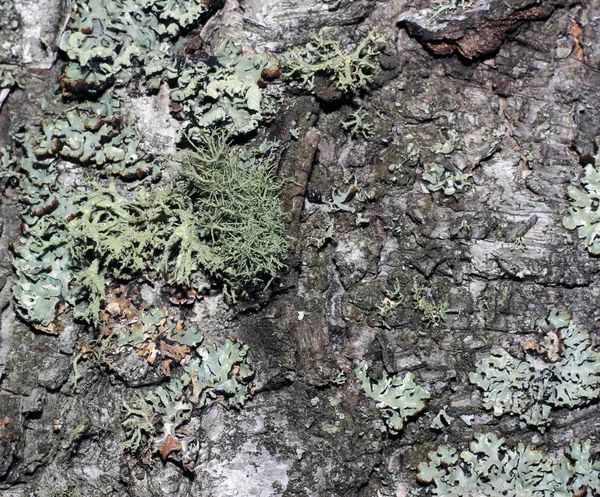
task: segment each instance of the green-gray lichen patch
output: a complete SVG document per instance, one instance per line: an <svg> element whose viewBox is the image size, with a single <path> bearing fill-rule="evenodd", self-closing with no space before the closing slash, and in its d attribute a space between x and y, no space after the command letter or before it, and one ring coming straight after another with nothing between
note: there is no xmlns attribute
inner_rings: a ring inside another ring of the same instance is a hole
<svg viewBox="0 0 600 497"><path fill-rule="evenodd" d="M345 130L350 132L351 135L355 136L362 135L363 139L367 139L373 135L374 131L374 124L368 121L368 114L361 106L357 111L349 115L346 120L340 122L341 127Z"/></svg>
<svg viewBox="0 0 600 497"><path fill-rule="evenodd" d="M372 30L364 39L359 42L354 50L347 52L342 49L339 41L330 40L314 35L309 43L301 47L296 47L288 52L284 57L284 65L287 70L283 75L293 78L298 78L301 86L312 89L316 75L329 77L337 89L343 93L351 93L356 92L372 81L376 67L374 60L379 53L378 47L379 43L385 43L385 39Z"/></svg>
<svg viewBox="0 0 600 497"><path fill-rule="evenodd" d="M248 168L240 167L241 157L231 147L226 133L201 134L203 142L196 144L196 151L185 160L176 185L147 193L140 191L133 199L122 195L112 182L107 188L98 186L94 192L80 196L77 202L79 214L64 225L63 240L72 257L73 267L77 269L76 282L86 291L88 304L81 314L83 319L97 323L107 281L128 279L151 269L168 274L170 282L181 285L206 287L205 275L223 283L225 292L234 300L249 287L275 277L284 264L288 245L285 229L285 219L278 199L279 183L273 179L274 149L266 155L256 154Z"/></svg>
<svg viewBox="0 0 600 497"><path fill-rule="evenodd" d="M434 303L427 294L427 290L425 286L418 283L415 278L411 291L413 308L422 313L422 320L429 325L445 322L447 314L454 314L459 312L460 309L450 308L447 302L442 302L438 304Z"/></svg>
<svg viewBox="0 0 600 497"><path fill-rule="evenodd" d="M68 306L73 306L82 286L93 290L92 295L98 295L102 286L98 278L94 279L94 267L74 278L79 254L78 249L65 243L65 226L77 227L77 223L70 225L69 221L81 213L77 195L83 191L74 183L66 184L61 180L61 158L81 166L92 165L127 180L148 178L157 179L160 171L156 163L143 160L140 144L141 138L134 126L124 125L120 117L120 100L107 92L98 102L80 105L66 112L64 116L41 122L42 133L38 136L16 135L16 142L21 157L2 155L3 162L17 161L20 178L20 199L23 206L22 217L22 235L14 245L14 265L17 277L13 290L19 314L39 329L54 332L61 327L55 320Z"/></svg>
<svg viewBox="0 0 600 497"><path fill-rule="evenodd" d="M433 162L422 174L422 179L427 184L422 184L421 187L424 193L433 193L439 191L443 191L444 195L449 196L464 192L472 186L468 179L473 175L467 173L463 173L458 171L452 172L448 170L442 165Z"/></svg>
<svg viewBox="0 0 600 497"><path fill-rule="evenodd" d="M185 119L182 125L185 134L193 140L198 139L198 135L210 128L217 127L224 129L235 135L243 135L255 130L266 117L274 112L273 103L267 105L258 83L264 71L269 73L278 71L278 60L268 55L255 55L247 58L238 47L228 40L224 40L215 55L218 63L210 65L200 62L189 66L179 73L177 80L178 89L172 92L171 97L173 101L182 103Z"/></svg>
<svg viewBox="0 0 600 497"><path fill-rule="evenodd" d="M566 189L571 200L571 205L568 210L568 214L563 217L563 225L570 230L577 230L578 237L583 240L584 245L591 254L600 254L600 248L600 209L600 154L597 155L594 165L588 164L585 168L583 177L580 181L580 186L571 185Z"/></svg>
<svg viewBox="0 0 600 497"><path fill-rule="evenodd" d="M150 88L157 88L174 55L171 50L181 32L198 22L207 10L204 3L198 0L77 0L73 4L71 19L59 43L59 47L69 60L60 80L64 95L77 94L83 92L100 93L112 84L123 85L129 82L135 74L143 72L148 78Z"/></svg>
<svg viewBox="0 0 600 497"><path fill-rule="evenodd" d="M600 490L600 462L591 461L590 440L582 443L577 439L572 439L565 449L565 457L556 462L542 453L520 443L513 449L507 447L504 438L500 438L492 433L476 433L467 450L459 453L456 448L443 445L428 454L428 461L419 464L417 478L419 482L433 485L432 493L441 497L508 496L549 497L584 495L597 495Z"/></svg>
<svg viewBox="0 0 600 497"><path fill-rule="evenodd" d="M181 332L175 329L175 333L170 333L169 337L174 341L190 343L188 353L180 361L184 372L177 377L173 376L170 382L151 391L145 396L139 395L136 402L131 406L126 403L122 404L125 417L122 425L126 433L125 448L133 452L143 451L146 446L153 452L159 453L165 459L176 454L187 467L193 466L199 446L196 433L186 428L194 409L201 409L215 401L225 401L232 406L241 407L252 394L252 382L254 372L247 359L248 347L227 338L222 345L200 346L202 338L197 328ZM165 324L166 314L158 326L159 331Z"/></svg>
<svg viewBox="0 0 600 497"><path fill-rule="evenodd" d="M17 278L13 288L17 312L25 319L41 330L55 333L60 329L60 324L55 322L56 316L65 309L65 303L73 303L73 296L69 289L72 276L69 270L70 254L61 241L60 230L56 227L77 211L70 197L72 194L59 181L60 172L55 158L37 158L29 134L16 137L22 149L22 155L18 162L20 177L20 199L23 206L21 230L22 234L13 246L14 255L13 264Z"/></svg>
<svg viewBox="0 0 600 497"><path fill-rule="evenodd" d="M469 380L483 390L483 406L487 409L493 409L495 416L501 416L507 413L516 414L529 425L534 426L543 431L551 422L550 413L553 408L562 407L576 408L585 405L600 396L600 354L592 350L589 333L578 328L571 320L567 313L553 310L547 319L536 323L545 333L554 335L559 339L549 342L558 344L554 353L547 352L548 359L541 357L537 354L527 353L524 359L515 358L503 349L493 349L490 356L477 363L476 371L469 374ZM535 347L536 352L540 351L540 347Z"/></svg>
<svg viewBox="0 0 600 497"><path fill-rule="evenodd" d="M86 107L72 109L53 120L45 120L41 122L42 134L36 140L34 152L37 157L57 156L84 165L92 165L102 169L107 173L119 176L128 181L149 177L156 181L160 175L160 169L156 163L145 160L141 147L142 138L134 124L126 126L121 115L121 100L110 92L106 92L99 101Z"/></svg>
<svg viewBox="0 0 600 497"><path fill-rule="evenodd" d="M408 373L404 376L396 375L390 375L384 371L381 379L374 381L368 376L366 363L361 362L353 371L360 382L363 390L369 397L376 401L388 428L393 433L400 432L408 419L418 414L425 409L427 400L431 397L428 392L414 382L416 377L413 373Z"/></svg>

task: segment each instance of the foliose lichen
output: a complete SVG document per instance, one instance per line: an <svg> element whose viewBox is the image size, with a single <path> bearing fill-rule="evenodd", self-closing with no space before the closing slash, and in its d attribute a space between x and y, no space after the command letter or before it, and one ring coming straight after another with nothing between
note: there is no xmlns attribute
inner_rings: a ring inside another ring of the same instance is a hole
<svg viewBox="0 0 600 497"><path fill-rule="evenodd" d="M491 355L478 362L475 372L469 374L469 380L483 390L483 407L493 411L497 417L509 413L517 415L530 426L536 427L542 431L551 423L550 415L553 408L567 407L574 408L586 405L600 396L600 354L592 350L589 333L580 329L572 322L568 313L553 309L546 320L540 320L536 323L540 330L546 334L545 340L550 339L545 347L543 342L534 348L530 345L527 349L524 359L515 358L503 349L498 348L491 351ZM539 353L545 350L546 357L542 357Z"/></svg>
<svg viewBox="0 0 600 497"><path fill-rule="evenodd" d="M600 154L598 154L594 164L588 164L584 170L584 175L580 180L579 185L573 184L567 188L567 193L571 200L567 215L563 217L563 225L570 230L577 230L578 237L583 240L584 245L591 254L600 254L600 236L599 238L600 228Z"/></svg>
<svg viewBox="0 0 600 497"><path fill-rule="evenodd" d="M181 32L197 23L207 11L206 3L198 0L73 0L71 20L59 43L59 48L70 61L60 79L64 95L83 93L100 93L111 85L121 86L127 83L137 74L145 74L150 88L157 88L166 75L174 55L172 51Z"/></svg>
<svg viewBox="0 0 600 497"><path fill-rule="evenodd" d="M582 443L577 439L572 439L565 449L565 457L555 462L541 452L519 443L513 450L506 446L506 441L492 433L476 433L467 450L458 453L457 449L451 446L443 445L428 453L428 461L419 464L417 478L419 482L433 485L432 494L446 497L465 497L484 496L489 497L512 496L545 497L569 497L579 495L597 495L600 491L600 462L591 461L591 444L589 440Z"/></svg>
<svg viewBox="0 0 600 497"><path fill-rule="evenodd" d="M402 430L407 420L423 411L426 406L426 400L431 397L427 391L415 383L416 376L411 372L403 376L397 375L389 375L385 370L381 379L374 381L367 374L368 365L364 362L360 362L354 372L367 396L375 400L383 418L390 432L397 433Z"/></svg>
<svg viewBox="0 0 600 497"><path fill-rule="evenodd" d="M422 314L422 320L428 325L441 323L446 321L447 314L454 314L459 312L460 309L450 308L447 302L442 302L436 305L433 301L427 294L427 288L423 285L419 284L415 278L411 290L413 307Z"/></svg>
<svg viewBox="0 0 600 497"><path fill-rule="evenodd" d="M379 53L378 45L385 42L384 38L375 31L371 31L366 37L359 42L354 50L347 52L342 49L339 41L326 39L313 35L310 42L303 46L294 48L285 54L283 60L285 68L284 76L292 78L298 78L300 86L313 90L316 75L329 77L336 89L343 93L353 93L360 90L373 80L373 76L376 69L375 58Z"/></svg>
<svg viewBox="0 0 600 497"><path fill-rule="evenodd" d="M43 331L57 332L61 325L56 320L57 315L74 305L78 290L77 285L73 286L77 252L65 244L65 227L77 214L79 207L76 194L84 192L71 180L65 183L64 178L73 165L102 167L104 173L116 175L128 181L147 178L158 179L161 166L145 159L140 149L140 136L133 125L126 125L120 116L118 99L107 93L98 102L82 104L66 112L64 116L42 121L40 135L19 134L15 136L19 156L12 155L12 160L18 163L20 199L23 206L21 227L22 235L14 245L14 265L17 277L13 290L19 314L26 320Z"/></svg>
<svg viewBox="0 0 600 497"><path fill-rule="evenodd" d="M216 61L209 65L202 62L192 64L178 74L177 83L178 89L172 92L171 97L173 101L182 103L184 112L186 118L182 124L182 130L192 140L197 140L199 136L209 128L217 127L228 130L232 135L243 135L255 130L266 117L274 112L274 103L266 103L258 83L265 74L278 73L279 60L266 54L246 57L241 50L228 40L224 40L215 55Z"/></svg>
<svg viewBox="0 0 600 497"><path fill-rule="evenodd" d="M252 380L254 373L247 359L248 347L227 338L222 345L201 346L203 335L197 327L186 329L168 319L164 311L155 309L142 314L143 329L133 330L129 346L134 346L142 352L152 350L147 359L158 367L157 354L172 362L167 371L176 364L182 368L182 373L178 376L173 375L168 383L153 390L144 396L140 395L132 405L125 402L123 406L124 418L122 424L126 433L125 448L133 452L148 450L159 453L164 460L173 454L189 467L193 465L198 451L198 441L195 433L186 431L186 425L190 420L192 411L201 409L218 400L240 408L252 394ZM149 347L149 343L156 343L157 339L160 344L157 348ZM122 345L128 340L121 340Z"/></svg>
<svg viewBox="0 0 600 497"><path fill-rule="evenodd" d="M428 184L422 184L421 187L424 193L431 193L439 191L443 191L444 195L451 196L457 193L461 193L472 187L469 179L473 175L469 173L464 173L457 171L453 172L448 170L442 165L433 162L422 174L422 180Z"/></svg>

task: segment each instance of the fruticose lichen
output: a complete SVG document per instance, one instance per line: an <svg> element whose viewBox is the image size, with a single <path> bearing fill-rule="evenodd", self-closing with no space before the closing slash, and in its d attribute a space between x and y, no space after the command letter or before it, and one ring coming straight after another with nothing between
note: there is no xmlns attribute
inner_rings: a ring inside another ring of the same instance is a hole
<svg viewBox="0 0 600 497"><path fill-rule="evenodd" d="M433 303L427 294L426 287L417 283L417 280L415 279L411 290L413 307L418 311L422 313L422 319L427 325L440 323L446 321L447 314L454 313L458 313L459 309L450 308L447 302L443 302L438 304Z"/></svg>
<svg viewBox="0 0 600 497"><path fill-rule="evenodd" d="M456 171L455 173L448 170L442 165L433 162L422 174L422 180L428 184L422 184L421 187L424 193L431 193L441 191L447 196L451 196L457 193L461 193L468 189L472 186L468 179L473 175Z"/></svg>
<svg viewBox="0 0 600 497"><path fill-rule="evenodd" d="M542 453L522 444L513 449L507 447L505 438L498 438L494 433L476 433L467 450L459 453L456 448L443 445L428 454L428 462L419 463L417 478L419 482L433 485L432 494L444 497L498 497L502 496L553 497L567 497L589 495L597 495L600 491L600 462L592 462L590 450L591 445L589 440L582 443L577 439L572 439L565 449L565 457L556 462Z"/></svg>
<svg viewBox="0 0 600 497"><path fill-rule="evenodd" d="M400 432L408 419L418 414L426 408L426 401L430 396L428 392L414 382L416 376L412 373L408 373L404 376L396 375L390 375L384 371L381 379L374 381L368 376L366 363L362 362L353 370L364 392L371 398L375 400L389 430L393 433Z"/></svg>
<svg viewBox="0 0 600 497"><path fill-rule="evenodd" d="M364 39L360 41L353 51L347 52L342 49L339 41L329 40L313 35L310 42L303 46L293 48L284 57L284 64L287 69L285 76L299 79L302 86L312 90L316 75L328 76L338 90L343 93L351 93L356 92L372 81L376 67L374 60L379 53L378 44L384 43L385 39L372 30Z"/></svg>
<svg viewBox="0 0 600 497"><path fill-rule="evenodd" d="M572 230L577 229L578 237L583 240L584 245L591 254L600 254L600 218L600 153L596 156L595 165L589 164L585 167L584 174L580 181L580 186L571 185L566 189L571 200L571 206L568 210L568 214L563 217L563 224L567 229Z"/></svg>
<svg viewBox="0 0 600 497"><path fill-rule="evenodd" d="M227 133L215 132L201 135L203 142L196 144L196 151L185 160L176 185L146 193L141 191L133 199L122 195L113 183L106 187L98 186L92 193L81 195L76 201L79 213L62 227L62 243L68 248L73 268L78 268L76 282L87 292L89 304L81 314L83 319L97 322L106 284L110 280L129 279L151 269L167 273L172 283L197 288L205 286L206 276L222 281L226 293L234 300L250 286L274 277L284 264L288 243L285 233L285 219L278 200L279 185L272 176L273 150L265 156L257 155L248 168L240 168L240 156L230 147Z"/></svg>
<svg viewBox="0 0 600 497"><path fill-rule="evenodd" d="M507 413L516 414L529 425L534 426L543 431L551 422L550 413L553 408L567 407L572 408L583 406L600 397L600 354L592 350L589 333L580 329L572 322L568 313L553 309L547 319L537 321L537 325L546 335L541 343L527 346L525 358L517 359L501 348L492 350L491 355L478 363L476 371L469 374L469 380L483 390L483 406L487 409L493 409L495 416L501 416Z"/></svg>
<svg viewBox="0 0 600 497"><path fill-rule="evenodd" d="M341 127L355 136L362 135L364 139L367 139L373 135L374 131L374 125L367 121L368 113L360 107L357 111L349 115L345 121L341 121Z"/></svg>

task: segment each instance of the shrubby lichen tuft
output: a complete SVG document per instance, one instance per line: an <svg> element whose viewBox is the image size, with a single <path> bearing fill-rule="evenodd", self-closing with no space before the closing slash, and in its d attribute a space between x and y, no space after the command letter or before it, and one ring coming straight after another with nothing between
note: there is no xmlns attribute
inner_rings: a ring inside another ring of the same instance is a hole
<svg viewBox="0 0 600 497"><path fill-rule="evenodd" d="M215 131L201 135L202 140L183 162L178 181L170 187L139 193L132 198L121 195L113 182L107 187L97 186L93 192L80 196L77 201L78 215L64 226L63 241L70 253L73 267L78 269L76 280L87 292L89 305L81 315L84 319L97 322L104 295L105 282L109 280L126 280L151 269L167 273L173 284L193 286L192 276L198 272L223 283L226 294L234 301L250 287L273 278L284 265L288 244L285 232L285 218L277 196L281 185L273 178L274 150L256 157L247 168L240 167L240 156L229 146L227 133Z"/></svg>
<svg viewBox="0 0 600 497"><path fill-rule="evenodd" d="M378 45L385 42L384 38L375 31L371 31L366 37L359 42L354 50L347 52L342 49L339 41L326 39L313 35L310 42L303 46L294 48L284 55L285 76L299 79L300 85L309 89L314 88L314 80L317 75L329 77L337 89L343 93L354 93L361 89L373 80L373 75L376 69L375 58L379 53Z"/></svg>

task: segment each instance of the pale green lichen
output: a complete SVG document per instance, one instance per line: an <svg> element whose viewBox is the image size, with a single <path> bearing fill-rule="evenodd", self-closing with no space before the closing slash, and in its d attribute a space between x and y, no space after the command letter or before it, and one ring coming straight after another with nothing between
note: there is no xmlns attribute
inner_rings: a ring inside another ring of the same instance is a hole
<svg viewBox="0 0 600 497"><path fill-rule="evenodd" d="M563 225L570 230L577 230L578 237L583 240L584 245L591 254L600 254L600 218L600 153L595 159L595 165L589 164L585 167L584 174L580 181L580 187L573 184L566 189L571 200L567 215L563 217Z"/></svg>
<svg viewBox="0 0 600 497"><path fill-rule="evenodd" d="M157 88L175 54L171 51L181 31L197 23L207 10L203 2L195 0L73 0L70 22L59 43L59 47L70 61L60 79L64 94L87 92L99 93L111 85L125 85L137 74L143 71L149 79L149 88Z"/></svg>
<svg viewBox="0 0 600 497"><path fill-rule="evenodd" d="M355 177L353 183L349 185L347 189L333 189L331 192L331 200L324 201L323 210L327 213L342 211L352 213L356 212L356 208L347 204L354 199L359 190L357 184L356 178Z"/></svg>
<svg viewBox="0 0 600 497"><path fill-rule="evenodd" d="M17 82L10 70L4 67L0 66L0 89L11 88L17 84Z"/></svg>
<svg viewBox="0 0 600 497"><path fill-rule="evenodd" d="M144 154L141 148L142 138L134 124L126 125L121 117L121 100L108 91L98 101L86 106L68 110L64 115L52 120L41 121L42 135L36 138L34 152L37 157L59 157L85 165L89 164L102 169L108 173L119 176L126 180L142 179L146 177L157 179L161 168L155 163L144 160Z"/></svg>
<svg viewBox="0 0 600 497"><path fill-rule="evenodd" d="M34 497L82 497L83 494L78 484L73 480L55 476L44 476L35 487L35 489L33 493Z"/></svg>
<svg viewBox="0 0 600 497"><path fill-rule="evenodd" d="M404 376L396 375L390 375L384 371L381 379L374 381L368 376L366 363L362 362L353 370L367 396L375 400L389 430L393 433L400 432L408 419L418 414L426 408L426 401L430 396L428 392L414 382L416 376L412 373L408 373Z"/></svg>
<svg viewBox="0 0 600 497"><path fill-rule="evenodd" d="M70 261L68 250L59 242L60 235L55 226L57 220L63 222L77 210L70 199L67 190L59 181L60 174L55 158L37 158L29 134L16 137L22 149L22 156L18 162L20 177L20 199L24 207L21 215L22 221L22 235L14 244L14 253L13 264L17 278L13 287L13 291L17 311L23 318L42 330L53 332L57 329L55 318L67 302L73 302L69 286L72 276L68 269Z"/></svg>
<svg viewBox="0 0 600 497"><path fill-rule="evenodd" d="M373 80L373 76L376 69L375 58L379 53L378 45L385 42L384 38L372 30L366 37L359 42L354 50L347 52L342 49L339 41L329 40L313 35L310 42L301 47L296 47L284 55L284 64L287 70L283 75L293 78L299 78L301 86L313 89L316 75L329 77L337 89L343 93L357 92Z"/></svg>
<svg viewBox="0 0 600 497"><path fill-rule="evenodd" d="M588 404L600 396L600 354L592 350L589 333L580 329L571 321L568 313L553 310L547 319L538 321L537 326L551 338L547 347L547 359L540 356L541 346L532 348L536 353L527 353L524 359L515 358L503 349L494 349L488 357L481 360L477 365L476 371L469 374L469 380L483 390L483 406L487 409L493 409L494 415L499 416L509 413L517 415L528 424L543 431L551 422L550 414L553 408L567 407L572 408L583 406Z"/></svg>
<svg viewBox="0 0 600 497"><path fill-rule="evenodd" d="M216 127L227 130L234 135L246 134L256 129L263 120L270 112L264 102L264 97L258 85L263 70L277 70L278 60L267 55L244 56L241 49L228 40L224 40L215 55L218 64L209 65L200 62L183 70L177 80L178 89L170 95L174 101L183 103L186 119L181 126L185 134L193 140L197 140L206 129Z"/></svg>
<svg viewBox="0 0 600 497"><path fill-rule="evenodd" d="M384 297L381 303L377 307L379 315L383 318L386 318L392 315L397 308L402 304L404 300L404 296L402 293L403 289L399 281L396 280L392 288L387 288L383 290Z"/></svg>
<svg viewBox="0 0 600 497"><path fill-rule="evenodd" d="M67 111L63 117L41 121L42 134L34 137L27 134L16 136L16 142L21 151L17 164L21 179L19 184L23 206L22 219L22 235L14 246L15 257L13 263L18 277L13 291L20 315L40 329L54 332L59 325L54 322L58 314L75 303L75 296L78 292L77 285L73 287L76 258L80 256L76 249L66 245L64 227L80 210L76 198L79 189L76 184L65 184L61 177L62 164L59 159L67 159L82 166L93 165L127 180L147 178L156 179L160 169L156 163L142 160L140 148L141 139L135 128L124 124L120 115L120 101L107 92L98 102L83 104ZM99 267L100 261L96 262L78 275L79 284L87 288L93 296L97 315L98 299L104 284L96 276L95 268Z"/></svg>
<svg viewBox="0 0 600 497"><path fill-rule="evenodd" d="M374 125L367 121L368 117L368 114L361 106L357 111L349 115L346 120L340 122L342 128L355 136L362 135L363 139L367 139L373 135L374 131Z"/></svg>
<svg viewBox="0 0 600 497"><path fill-rule="evenodd" d="M472 187L469 180L473 175L469 173L463 173L458 171L452 172L448 170L443 166L433 162L422 174L422 180L428 184L422 184L421 188L424 193L431 193L441 191L447 196L451 196L457 193L461 193Z"/></svg>
<svg viewBox="0 0 600 497"><path fill-rule="evenodd" d="M285 232L285 219L278 200L279 184L273 177L274 155L257 156L250 167L240 168L240 157L230 147L227 133L204 134L194 153L185 159L176 185L146 193L140 192L134 199L123 196L112 183L109 187L97 187L94 192L80 196L78 200L78 216L64 226L63 239L70 252L74 267L80 267L77 280L87 292L89 304L81 317L97 322L107 280L129 279L151 269L168 273L174 284L192 286L192 276L198 272L221 281L227 294L234 300L249 287L274 277L284 265L288 242Z"/></svg>
<svg viewBox="0 0 600 497"><path fill-rule="evenodd" d="M411 291L413 307L422 314L422 320L428 325L441 323L446 321L447 314L454 314L459 312L460 309L450 308L447 302L442 302L436 305L427 294L427 289L424 285L420 285L415 278Z"/></svg>
<svg viewBox="0 0 600 497"><path fill-rule="evenodd" d="M125 448L132 452L143 451L146 446L153 452L158 452L165 459L176 453L184 464L193 466L199 445L196 433L187 430L187 424L190 420L192 411L205 407L217 400L226 401L232 406L241 407L252 394L252 381L254 372L247 359L248 347L227 338L222 346L215 345L201 346L202 336L197 328L179 331L166 320L166 327L172 330L166 334L173 341L190 344L188 351L193 351L180 361L184 372L178 377L172 377L170 382L151 391L145 396L139 395L133 406L123 403L124 419L122 425L126 433ZM165 327L163 318L160 328ZM150 336L154 333L150 326ZM154 340L163 340L155 336Z"/></svg>
<svg viewBox="0 0 600 497"><path fill-rule="evenodd" d="M503 496L554 497L569 497L577 495L597 495L600 490L600 462L591 461L590 440L583 443L573 438L565 449L565 457L556 462L542 453L520 443L513 449L506 446L506 441L492 433L476 433L468 449L459 453L456 448L443 445L428 454L428 462L419 463L417 478L419 482L433 485L432 494L444 497L472 497L476 496L497 497Z"/></svg>

